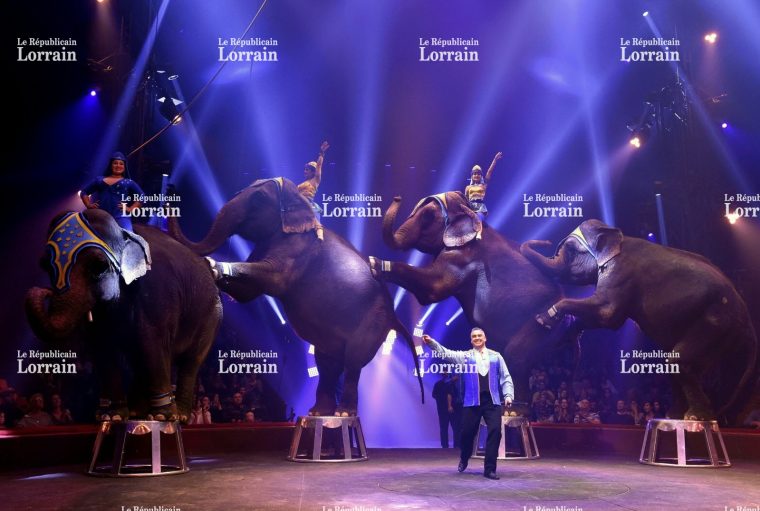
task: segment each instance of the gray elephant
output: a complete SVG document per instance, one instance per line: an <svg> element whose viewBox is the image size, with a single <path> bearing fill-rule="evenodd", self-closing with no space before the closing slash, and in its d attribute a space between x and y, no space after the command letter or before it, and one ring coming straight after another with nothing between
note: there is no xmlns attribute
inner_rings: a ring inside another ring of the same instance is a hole
<svg viewBox="0 0 760 511"><path fill-rule="evenodd" d="M587 220L562 241L553 257L544 257L534 248L550 246L548 241L527 241L521 247L521 252L545 273L569 285L596 285L596 292L586 299L561 299L536 317L538 322L549 328L565 315L572 315L579 319L583 327L617 329L629 318L636 322L644 333L666 352L681 355L676 359L669 359L675 366L660 368L671 376L674 402L669 414L672 418L705 419L716 417L713 404L721 404L717 416L726 415L730 421L747 398L758 378L758 344L746 304L727 277L703 256L622 235L621 231L598 220ZM718 389L713 389L711 399L700 384L701 377L716 364L723 368Z"/></svg>
<svg viewBox="0 0 760 511"><path fill-rule="evenodd" d="M513 376L517 401L530 402L528 382L530 369L544 363L556 341L533 321L533 316L561 298L560 287L534 267L519 251L519 247L480 220L472 210L461 192L449 192L427 197L419 201L408 218L394 232L393 227L401 202L397 196L383 218L383 237L388 246L401 250L416 249L435 257L426 267L416 267L403 263L370 258L374 274L379 278L399 285L413 293L419 303L425 305L453 296L459 301L470 323L485 329L489 339L489 347L503 353ZM563 336L559 332L554 336L558 339Z"/></svg>
<svg viewBox="0 0 760 511"><path fill-rule="evenodd" d="M418 361L411 336L395 315L391 298L386 288L372 277L368 263L350 244L329 229L324 229L322 241L316 235L317 222L310 205L291 181L283 178L258 180L237 194L221 209L205 239L197 243L190 242L182 233L175 219L170 221L170 234L197 253L205 256L217 249L230 235L237 234L256 244L248 262L229 263L212 261L213 268L219 278L219 287L238 301L245 302L264 294L280 299L287 316L298 335L314 345L319 378L316 401L309 413L317 415L355 415L358 407L358 383L362 368L371 361L392 328L406 339L418 368ZM344 374L344 387L341 402L336 404L336 391L340 375Z"/></svg>
<svg viewBox="0 0 760 511"><path fill-rule="evenodd" d="M65 213L51 221L46 251L41 264L50 273L52 288L30 288L26 298L27 317L34 332L42 341L57 342L84 335L96 359L96 370L101 376L101 400L100 419L125 419L131 407L134 415L161 420L185 420L189 417L198 370L213 343L222 313L219 293L206 261L155 228L136 224L134 233L120 228L111 215L99 209L88 209L81 213ZM117 361L124 354L133 372L128 404ZM172 363L176 364L176 393L172 393Z"/></svg>

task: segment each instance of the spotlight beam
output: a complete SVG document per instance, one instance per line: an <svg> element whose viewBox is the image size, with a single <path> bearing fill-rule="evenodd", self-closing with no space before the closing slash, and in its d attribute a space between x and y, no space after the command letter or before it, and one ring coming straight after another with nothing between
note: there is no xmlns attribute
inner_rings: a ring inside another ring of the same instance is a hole
<svg viewBox="0 0 760 511"><path fill-rule="evenodd" d="M101 173L101 168L109 153L112 152L120 135L129 111L132 107L134 98L143 76L149 58L152 52L158 31L171 0L162 0L156 16L147 34L139 55L120 97L114 114L99 145L91 165L91 173L93 177Z"/></svg>

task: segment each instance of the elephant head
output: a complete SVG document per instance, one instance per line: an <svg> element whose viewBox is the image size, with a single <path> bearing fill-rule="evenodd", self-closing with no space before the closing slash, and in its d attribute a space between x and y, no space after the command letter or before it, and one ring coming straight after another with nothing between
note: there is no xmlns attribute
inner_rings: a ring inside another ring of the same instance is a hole
<svg viewBox="0 0 760 511"><path fill-rule="evenodd" d="M207 255L218 249L231 235L237 234L252 242L261 242L281 232L288 233L303 233L316 228L317 224L316 218L308 202L298 191L297 187L289 180L282 178L258 180L238 193L224 205L217 215L210 230L202 241L195 243L185 238L175 218L169 218L169 234L199 255Z"/></svg>
<svg viewBox="0 0 760 511"><path fill-rule="evenodd" d="M122 285L128 285L146 273L150 268L150 254L147 242L139 236L118 226L111 215L98 209L88 209L81 213L68 212L53 219L49 228L45 254L41 260L41 265L50 275L52 288L31 288L26 295L26 313L33 331L41 340L48 341L62 340L71 336L79 325L92 316L92 310L99 304L119 301L122 291Z"/></svg>
<svg viewBox="0 0 760 511"><path fill-rule="evenodd" d="M520 248L522 254L547 275L558 278L563 283L579 285L590 285L596 283L600 268L604 267L607 263L619 254L623 238L622 232L618 229L611 227L596 219L591 219L584 222L563 240L559 244L553 257L546 257L535 251L536 247L550 245L550 242L533 240L523 243Z"/></svg>
<svg viewBox="0 0 760 511"><path fill-rule="evenodd" d="M386 212L383 221L383 238L386 244L392 248L400 250L416 249L429 254L436 254L445 248L461 247L474 239L482 228L482 223L468 206L465 197L459 192L448 192L427 197L419 201L406 221L394 232L393 227L400 205L401 197L396 197Z"/></svg>

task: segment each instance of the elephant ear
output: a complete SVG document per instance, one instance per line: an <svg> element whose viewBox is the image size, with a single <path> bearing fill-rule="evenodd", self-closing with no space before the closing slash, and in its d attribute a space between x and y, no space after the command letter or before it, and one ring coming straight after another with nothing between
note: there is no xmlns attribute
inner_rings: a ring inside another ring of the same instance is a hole
<svg viewBox="0 0 760 511"><path fill-rule="evenodd" d="M315 215L310 203L298 190L296 186L292 181L281 178L276 178L279 198L283 232L288 233L303 233L316 229L318 223Z"/></svg>
<svg viewBox="0 0 760 511"><path fill-rule="evenodd" d="M124 247L122 251L120 260L121 274L126 284L128 285L138 278L145 275L151 266L151 259L149 246L146 240L140 236L130 231L123 229L124 243Z"/></svg>
<svg viewBox="0 0 760 511"><path fill-rule="evenodd" d="M475 213L467 206L464 196L459 192L450 192L445 195L445 202L448 213L448 218L443 237L444 245L449 248L458 247L462 246L476 238L479 232L481 232L483 227L482 223Z"/></svg>
<svg viewBox="0 0 760 511"><path fill-rule="evenodd" d="M617 228L609 226L598 220L589 220L582 223L580 228L590 243L595 252L594 255L597 261L597 265L601 267L615 257L620 254L623 237L622 231Z"/></svg>

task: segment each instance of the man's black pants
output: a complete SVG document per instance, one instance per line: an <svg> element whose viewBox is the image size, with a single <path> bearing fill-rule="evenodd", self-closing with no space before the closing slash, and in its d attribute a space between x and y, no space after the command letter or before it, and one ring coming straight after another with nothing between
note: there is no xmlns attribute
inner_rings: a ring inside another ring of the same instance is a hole
<svg viewBox="0 0 760 511"><path fill-rule="evenodd" d="M484 473L495 472L499 445L502 433L502 426L501 417L503 413L502 405L493 405L490 394L480 396L481 405L477 406L463 407L462 412L462 418L461 455L460 459L463 463L468 461L472 454L474 440L478 432L481 416L485 421L487 428L487 435L484 468Z"/></svg>

